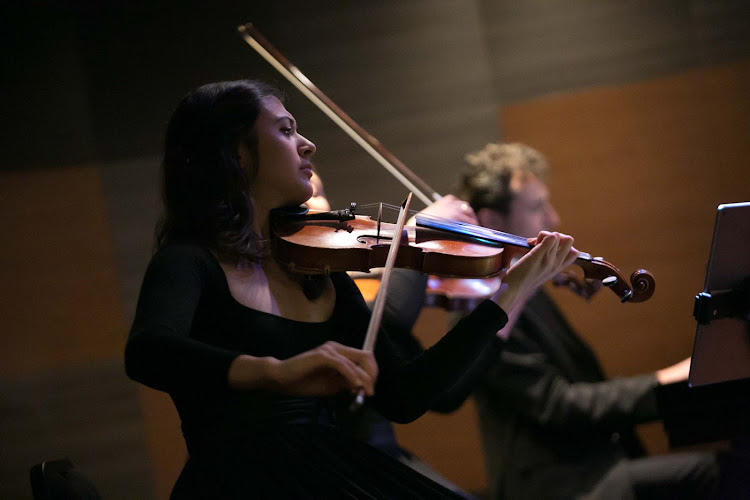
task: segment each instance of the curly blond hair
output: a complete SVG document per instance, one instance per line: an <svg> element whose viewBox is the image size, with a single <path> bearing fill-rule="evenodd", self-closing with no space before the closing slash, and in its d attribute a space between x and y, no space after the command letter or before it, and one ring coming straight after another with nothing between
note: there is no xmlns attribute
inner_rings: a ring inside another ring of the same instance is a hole
<svg viewBox="0 0 750 500"><path fill-rule="evenodd" d="M510 208L510 203L520 188L521 184L532 176L544 182L548 174L549 166L543 155L534 149L521 143L489 143L481 150L467 154L464 158L464 167L459 179L458 193L461 198L468 201L475 211L484 208L490 208L506 215Z"/></svg>

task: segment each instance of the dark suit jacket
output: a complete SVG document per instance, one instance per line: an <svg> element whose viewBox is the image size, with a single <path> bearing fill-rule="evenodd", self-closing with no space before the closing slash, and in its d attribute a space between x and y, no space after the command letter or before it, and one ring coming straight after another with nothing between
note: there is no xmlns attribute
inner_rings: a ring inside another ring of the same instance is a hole
<svg viewBox="0 0 750 500"><path fill-rule="evenodd" d="M574 333L550 298L541 291L528 302L503 351L476 394L492 498L518 499L567 498L586 491L618 460L643 454L643 448L634 433L634 424L658 419L655 389L658 385L655 374L606 380L596 357L587 344Z"/></svg>

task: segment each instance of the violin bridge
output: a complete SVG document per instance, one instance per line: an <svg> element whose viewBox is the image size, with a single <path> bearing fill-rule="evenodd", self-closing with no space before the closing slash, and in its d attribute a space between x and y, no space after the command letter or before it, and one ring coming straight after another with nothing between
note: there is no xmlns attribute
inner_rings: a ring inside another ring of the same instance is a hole
<svg viewBox="0 0 750 500"><path fill-rule="evenodd" d="M379 244L380 242L381 223L382 219L383 208L383 204L381 201L378 206L377 221L376 239L376 243Z"/></svg>

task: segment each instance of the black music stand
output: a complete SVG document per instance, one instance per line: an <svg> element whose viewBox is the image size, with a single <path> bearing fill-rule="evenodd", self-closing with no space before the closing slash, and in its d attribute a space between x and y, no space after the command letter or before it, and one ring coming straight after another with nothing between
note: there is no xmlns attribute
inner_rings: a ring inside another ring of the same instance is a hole
<svg viewBox="0 0 750 500"><path fill-rule="evenodd" d="M750 202L719 205L717 210L711 249L706 271L704 290L696 297L694 313L698 324L695 339L689 381L691 387L750 378Z"/></svg>
<svg viewBox="0 0 750 500"><path fill-rule="evenodd" d="M720 498L744 498L750 488L750 203L721 204L717 210L713 236L703 292L696 296L694 314L697 324L689 381L657 387L657 396L665 430L671 447L725 441L730 441L730 450L719 454L718 459L721 467Z"/></svg>
<svg viewBox="0 0 750 500"><path fill-rule="evenodd" d="M689 381L659 387L656 393L671 446L702 443L735 438L739 436L750 436L750 202L718 205L703 292L696 296L694 314L697 324Z"/></svg>

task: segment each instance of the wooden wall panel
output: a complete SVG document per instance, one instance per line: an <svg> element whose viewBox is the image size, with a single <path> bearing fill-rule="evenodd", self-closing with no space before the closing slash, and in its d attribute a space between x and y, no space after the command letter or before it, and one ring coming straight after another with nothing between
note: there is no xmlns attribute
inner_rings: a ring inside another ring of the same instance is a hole
<svg viewBox="0 0 750 500"><path fill-rule="evenodd" d="M0 177L0 222L5 232L0 251L0 280L5 291L0 310L3 334L0 338L0 374L6 378L106 358L121 358L125 338L120 300L113 263L111 243L98 171L93 167L3 173Z"/></svg>
<svg viewBox="0 0 750 500"><path fill-rule="evenodd" d="M138 389L141 406L148 461L150 465L153 478L153 487L156 499L168 499L172 489L188 457L186 446L182 435L179 415L171 399L166 393L140 385Z"/></svg>
<svg viewBox="0 0 750 500"><path fill-rule="evenodd" d="M68 456L96 485L105 499L151 498L152 482L146 455L135 385L126 378L122 362L125 328L99 171L95 166L41 170L10 171L0 174L0 222L5 232L0 250L0 280L4 291L0 307L0 440L0 498L31 498L28 471L33 464Z"/></svg>
<svg viewBox="0 0 750 500"><path fill-rule="evenodd" d="M542 97L502 108L499 115L508 141L522 141L544 152L553 167L550 185L553 201L563 219L563 229L576 237L576 247L603 257L628 273L642 266L655 273L657 284L655 296L647 303L622 305L605 289L588 304L560 290L553 292L574 325L601 356L609 376L635 374L662 368L691 354L695 325L692 313L693 296L701 291L717 204L750 200L750 94L746 91L750 73L750 62L746 61L645 82ZM651 451L664 451L666 441L651 426L648 434Z"/></svg>

